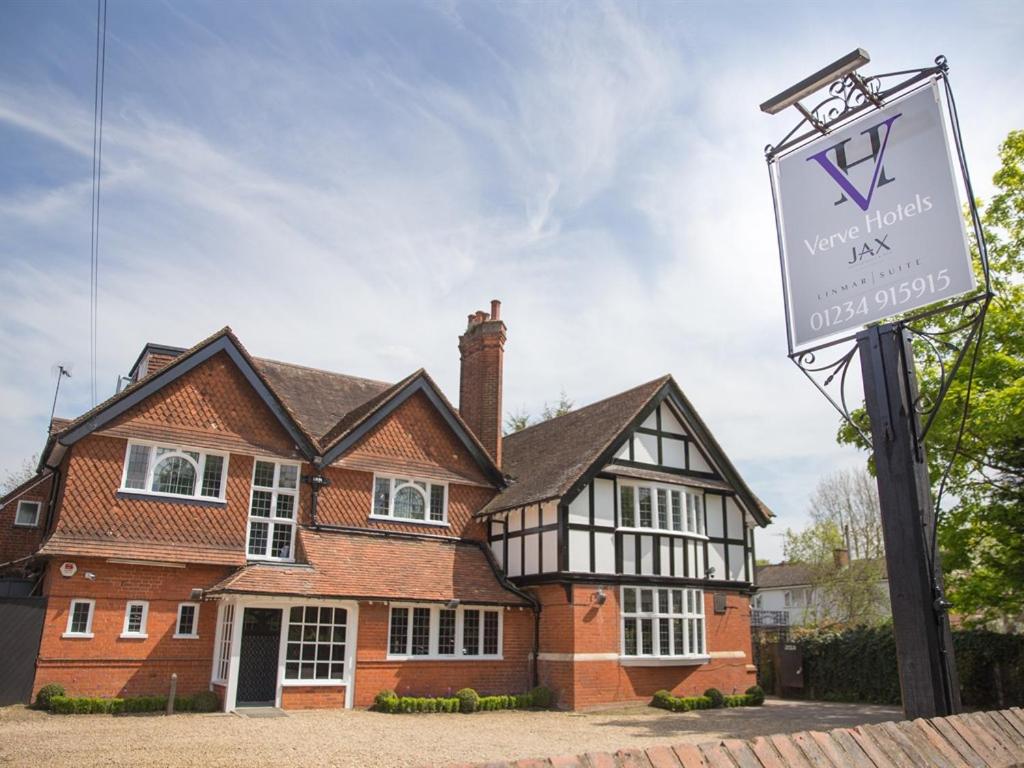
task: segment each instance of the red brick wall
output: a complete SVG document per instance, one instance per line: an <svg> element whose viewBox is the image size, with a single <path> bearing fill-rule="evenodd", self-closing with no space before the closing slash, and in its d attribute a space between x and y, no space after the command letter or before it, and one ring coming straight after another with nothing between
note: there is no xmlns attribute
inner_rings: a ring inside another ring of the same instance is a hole
<svg viewBox="0 0 1024 768"><path fill-rule="evenodd" d="M757 681L752 667L749 597L729 593L725 615L714 615L712 592L705 592L706 639L709 652L743 651L744 658L712 658L708 663L696 666L652 667L621 666L618 660L541 660L539 667L541 682L555 690L560 706L577 709L619 701L648 699L656 690L667 689L678 695L699 695L709 687L717 687L725 693L741 692ZM542 602L540 652L563 654L618 654L620 650L619 590L617 586L605 586L606 603L596 604L597 586L577 585L573 587L571 604L561 585L549 585L531 590Z"/></svg>
<svg viewBox="0 0 1024 768"><path fill-rule="evenodd" d="M178 693L187 694L209 689L218 604L211 602L200 603L198 639L174 639L178 602L189 602L191 588L208 588L225 577L231 569L212 567L171 568L109 564L103 561L79 559L77 573L69 579L59 575L57 562L48 566L45 587L48 600L34 689L51 682L63 684L69 695L119 696L167 694L171 673L178 673ZM91 638L64 638L71 600L75 598L95 599ZM128 600L148 600L147 639L121 639L126 605ZM95 579L87 579L85 573L94 573Z"/></svg>
<svg viewBox="0 0 1024 768"><path fill-rule="evenodd" d="M532 649L534 613L531 609L503 611L503 659L499 661L476 661L454 660L393 662L386 659L389 613L388 605L362 603L360 607L354 705L370 706L379 690L392 689L402 695L434 696L451 694L464 687L472 687L482 694L525 693L531 686L530 654Z"/></svg>
<svg viewBox="0 0 1024 768"><path fill-rule="evenodd" d="M307 686L283 686L281 697L281 709L314 709L345 708L346 689L342 687Z"/></svg>
<svg viewBox="0 0 1024 768"><path fill-rule="evenodd" d="M41 541L47 513L47 507L52 486L52 478L48 478L19 494L8 499L0 510L0 563L5 563L34 553L38 548ZM37 527L15 526L15 518L19 500L40 501L40 508Z"/></svg>

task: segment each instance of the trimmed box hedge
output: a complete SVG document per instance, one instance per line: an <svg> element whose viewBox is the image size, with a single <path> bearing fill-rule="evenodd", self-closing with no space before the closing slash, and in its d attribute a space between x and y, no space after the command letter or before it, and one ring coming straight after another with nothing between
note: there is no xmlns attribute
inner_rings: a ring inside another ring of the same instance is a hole
<svg viewBox="0 0 1024 768"><path fill-rule="evenodd" d="M675 712L681 712L722 707L727 708L749 706L760 706L764 701L764 692L757 686L752 686L743 694L724 695L716 689L708 689L704 696L676 697L666 690L661 690L655 693L650 706L664 709Z"/></svg>
<svg viewBox="0 0 1024 768"><path fill-rule="evenodd" d="M120 698L76 697L53 695L48 698L48 710L55 714L120 714L162 712L166 711L168 696L144 696ZM174 712L214 712L220 708L219 696L212 692L203 692L190 696L175 696Z"/></svg>
<svg viewBox="0 0 1024 768"><path fill-rule="evenodd" d="M550 708L554 696L548 688L538 687L527 693L520 694L480 696L476 691L470 688L461 689L452 697L421 697L399 696L394 690L385 690L378 693L375 698L373 710L393 714L444 712L451 713L460 712L468 714L472 712L540 708Z"/></svg>

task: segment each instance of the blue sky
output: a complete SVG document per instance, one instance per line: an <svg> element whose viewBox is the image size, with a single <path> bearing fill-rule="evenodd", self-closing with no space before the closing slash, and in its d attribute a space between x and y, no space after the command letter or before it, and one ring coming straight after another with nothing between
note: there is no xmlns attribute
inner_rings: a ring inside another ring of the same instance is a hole
<svg viewBox="0 0 1024 768"><path fill-rule="evenodd" d="M254 354L391 381L423 365L457 398L457 338L467 314L501 297L509 330L505 378L506 407L537 411L562 390L581 405L670 371L676 376L752 486L778 513L778 522L759 538L759 555L778 558L782 528L801 525L818 477L864 459L834 442L838 418L787 359L773 216L762 148L788 131L791 116L767 117L756 109L762 100L856 46L870 50L874 72L928 65L939 52L948 56L977 192L989 195L999 140L1024 122L1019 54L1024 10L1015 3L795 3L132 2L109 0L100 265L99 393L107 397L146 341L188 346L228 323ZM74 415L89 407L89 243L95 7L91 2L8 2L0 5L0 421L0 468L13 467L41 446L52 397L54 361L73 363L75 376L63 388L57 414Z"/></svg>

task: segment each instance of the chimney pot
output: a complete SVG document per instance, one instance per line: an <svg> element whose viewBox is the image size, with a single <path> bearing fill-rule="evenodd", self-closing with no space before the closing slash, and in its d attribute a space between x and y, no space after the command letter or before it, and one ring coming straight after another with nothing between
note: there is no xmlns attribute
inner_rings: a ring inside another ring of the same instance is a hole
<svg viewBox="0 0 1024 768"><path fill-rule="evenodd" d="M497 299L492 299L491 302L491 307L490 318L493 322L500 319L500 312L501 302Z"/></svg>
<svg viewBox="0 0 1024 768"><path fill-rule="evenodd" d="M834 562L836 568L841 569L849 566L850 563L849 550L842 548L837 548L833 550Z"/></svg>

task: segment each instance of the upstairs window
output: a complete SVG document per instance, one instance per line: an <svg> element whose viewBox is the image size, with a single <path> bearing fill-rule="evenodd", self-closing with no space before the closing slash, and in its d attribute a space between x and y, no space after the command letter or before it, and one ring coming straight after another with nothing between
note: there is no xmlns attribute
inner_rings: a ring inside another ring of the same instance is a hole
<svg viewBox="0 0 1024 768"><path fill-rule="evenodd" d="M227 455L186 447L130 442L127 449L121 490L161 495L168 495L203 500L224 501L228 459Z"/></svg>
<svg viewBox="0 0 1024 768"><path fill-rule="evenodd" d="M70 602L67 625L63 637L68 638L93 638L92 625L95 601L91 599L74 599Z"/></svg>
<svg viewBox="0 0 1024 768"><path fill-rule="evenodd" d="M18 527L38 527L41 507L41 502L37 501L19 500L15 514L14 525Z"/></svg>
<svg viewBox="0 0 1024 768"><path fill-rule="evenodd" d="M179 603L176 625L176 630L173 637L179 639L193 639L198 638L198 626L199 604L195 603Z"/></svg>
<svg viewBox="0 0 1024 768"><path fill-rule="evenodd" d="M148 601L129 601L126 606L124 622L121 638L147 638Z"/></svg>
<svg viewBox="0 0 1024 768"><path fill-rule="evenodd" d="M694 491L673 486L626 482L619 480L619 505L620 527L650 529L704 535L704 518L702 510L702 496Z"/></svg>
<svg viewBox="0 0 1024 768"><path fill-rule="evenodd" d="M447 525L448 485L425 480L389 477L377 475L374 479L374 491L371 518L416 522L438 525Z"/></svg>
<svg viewBox="0 0 1024 768"><path fill-rule="evenodd" d="M299 464L257 459L254 465L247 534L247 552L249 558L285 561L293 560L295 532L299 499L298 483L299 479Z"/></svg>

